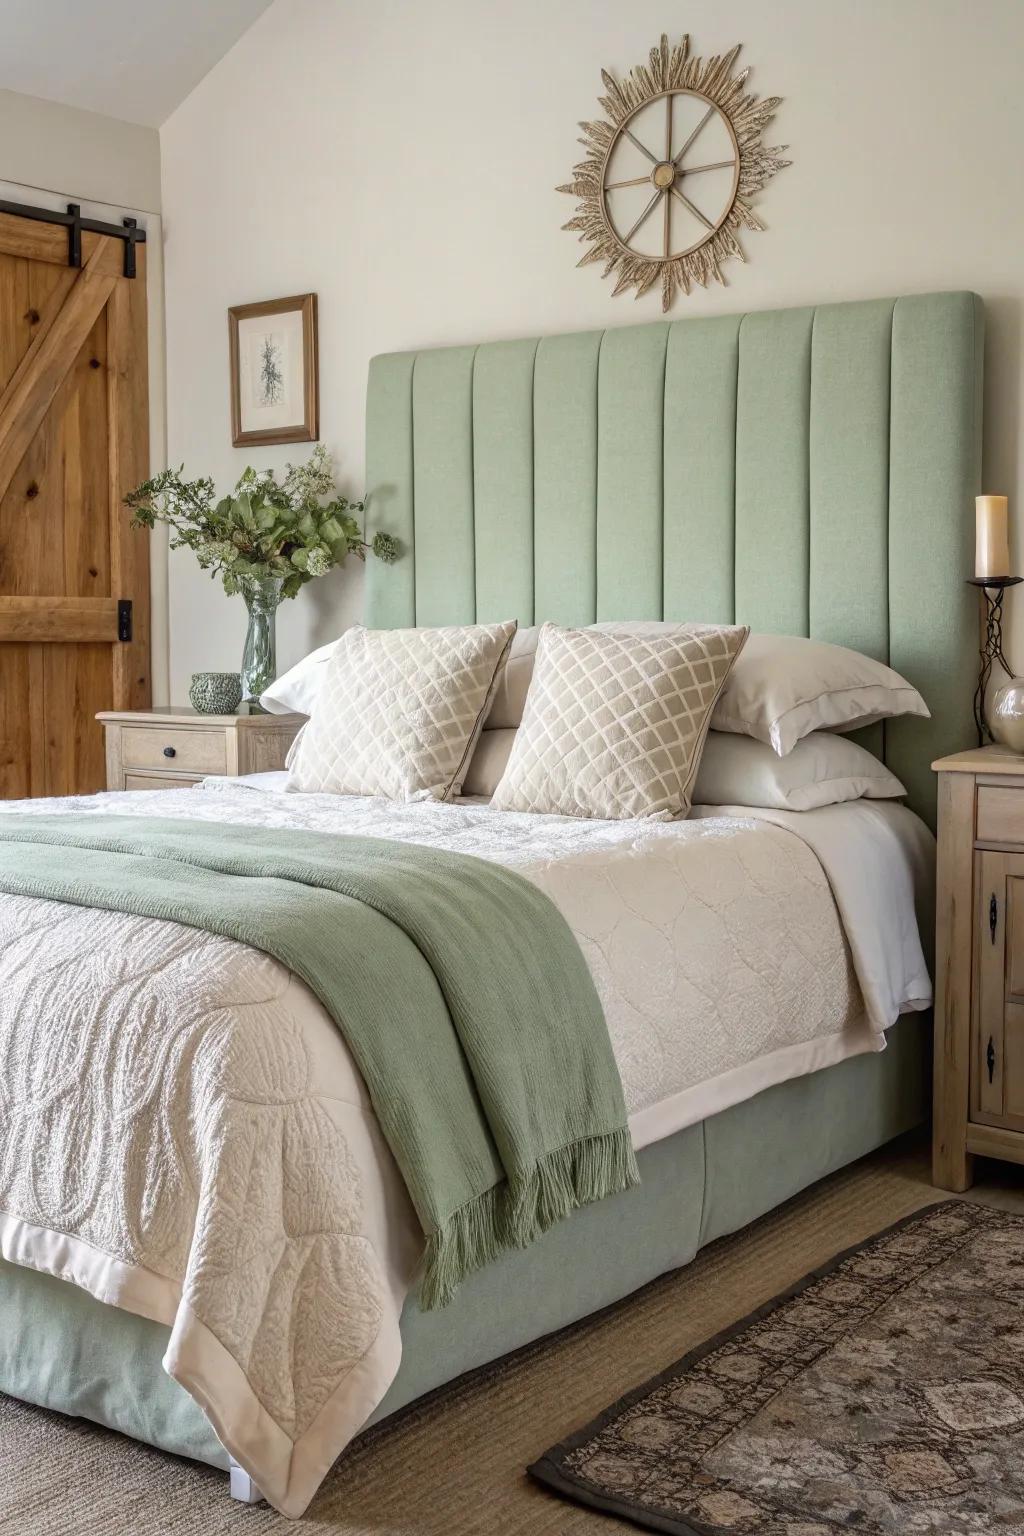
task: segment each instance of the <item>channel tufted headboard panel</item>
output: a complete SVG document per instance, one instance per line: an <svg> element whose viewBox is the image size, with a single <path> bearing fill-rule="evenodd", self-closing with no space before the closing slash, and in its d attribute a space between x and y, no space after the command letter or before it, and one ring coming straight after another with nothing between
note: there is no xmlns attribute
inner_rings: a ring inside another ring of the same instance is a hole
<svg viewBox="0 0 1024 1536"><path fill-rule="evenodd" d="M969 587L973 495L980 489L982 305L974 294L949 293L658 323L587 333L379 356L370 365L367 424L368 524L397 534L406 554L394 567L368 562L366 623L380 627L518 619L523 623L625 618L739 621L761 631L810 635L854 647L892 664L922 690L934 719L892 722L872 743L909 787L911 804L934 822L933 757L971 744L977 617Z"/></svg>

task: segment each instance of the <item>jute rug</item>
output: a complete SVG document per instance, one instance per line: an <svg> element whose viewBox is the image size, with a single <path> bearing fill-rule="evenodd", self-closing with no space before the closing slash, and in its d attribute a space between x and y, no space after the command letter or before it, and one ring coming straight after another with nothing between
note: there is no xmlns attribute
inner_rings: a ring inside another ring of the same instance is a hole
<svg viewBox="0 0 1024 1536"><path fill-rule="evenodd" d="M0 1533L4 1536L637 1536L636 1525L557 1498L525 1476L525 1467L562 1435L659 1370L776 1295L834 1254L937 1198L929 1182L927 1154L919 1145L890 1148L839 1173L740 1233L709 1246L684 1270L665 1276L622 1304L449 1387L366 1434L339 1460L304 1519L290 1523L265 1506L247 1507L229 1501L225 1475L160 1453L111 1433L0 1397ZM1024 1211L1023 1170L988 1165L1000 1182L974 1188L970 1195Z"/></svg>
<svg viewBox="0 0 1024 1536"><path fill-rule="evenodd" d="M632 1392L530 1466L533 1477L573 1500L679 1536L827 1536L841 1528L866 1533L926 1532L969 1533L1024 1529L1024 1216L961 1201L948 1201L917 1213L812 1272L792 1288Z"/></svg>

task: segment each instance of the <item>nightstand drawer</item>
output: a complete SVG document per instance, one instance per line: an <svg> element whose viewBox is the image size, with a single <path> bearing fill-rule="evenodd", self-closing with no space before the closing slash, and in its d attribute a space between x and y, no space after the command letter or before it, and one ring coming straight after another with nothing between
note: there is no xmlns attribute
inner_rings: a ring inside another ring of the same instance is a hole
<svg viewBox="0 0 1024 1536"><path fill-rule="evenodd" d="M979 842L1011 843L1024 845L1024 788L979 785L977 791L976 837Z"/></svg>
<svg viewBox="0 0 1024 1536"><path fill-rule="evenodd" d="M223 774L227 772L226 738L223 730L160 728L127 726L122 729L122 763L126 770L137 768L172 770L187 774Z"/></svg>
<svg viewBox="0 0 1024 1536"><path fill-rule="evenodd" d="M186 778L160 774L126 773L124 777L124 789L130 791L151 791L186 788L191 788L199 782L199 778Z"/></svg>
<svg viewBox="0 0 1024 1536"><path fill-rule="evenodd" d="M259 714L207 716L188 709L159 708L139 713L106 712L97 716L105 728L108 790L153 790L165 787L188 787L207 775L241 775L283 769L289 746L305 722L304 715L275 716Z"/></svg>

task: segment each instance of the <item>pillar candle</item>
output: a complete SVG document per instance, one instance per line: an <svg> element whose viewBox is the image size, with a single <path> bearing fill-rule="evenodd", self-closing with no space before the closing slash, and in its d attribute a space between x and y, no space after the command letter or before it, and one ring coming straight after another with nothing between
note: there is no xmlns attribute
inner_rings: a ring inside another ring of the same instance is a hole
<svg viewBox="0 0 1024 1536"><path fill-rule="evenodd" d="M976 498L976 549L975 572L976 578L1010 576L1007 497L998 495L981 495Z"/></svg>

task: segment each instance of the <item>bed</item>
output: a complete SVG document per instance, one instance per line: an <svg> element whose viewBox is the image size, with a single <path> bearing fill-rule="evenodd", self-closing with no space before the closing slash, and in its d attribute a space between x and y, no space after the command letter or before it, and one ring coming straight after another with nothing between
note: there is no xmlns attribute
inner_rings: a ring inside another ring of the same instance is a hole
<svg viewBox="0 0 1024 1536"><path fill-rule="evenodd" d="M497 620L734 619L766 632L812 634L891 662L925 694L933 717L870 727L868 741L908 786L910 808L856 803L819 812L699 814L682 824L574 826L474 805L400 807L285 794L277 783L219 784L157 796L105 797L78 810L180 818L361 833L452 847L511 864L547 893L567 918L598 985L625 1090L643 1185L580 1210L533 1245L472 1274L449 1307L425 1312L411 1292L417 1233L352 1065L311 997L269 958L249 967L250 1007L285 1007L297 1032L318 1043L327 1096L350 1116L383 1277L383 1321L332 1434L343 1439L444 1382L615 1300L923 1118L928 984L911 911L928 911L929 838L921 822L934 820L930 760L970 740L969 500L979 484L981 311L973 295L950 294L683 322L375 359L368 388L367 463L372 520L400 535L410 558L369 575L366 622L381 627ZM183 1390L161 1364L181 1343L160 1306L115 1288L58 1257L41 1263L8 1223L0 1268L0 1389L227 1469L232 1459L210 1424L232 1411ZM209 961L204 1007L238 1003L216 987L239 980L229 951L149 932L159 963L148 986L129 968L129 994L175 1007ZM78 913L62 963L67 986L121 998L111 1017L133 1026L122 942L86 908ZM17 947L28 931L62 931L61 915L0 898L1 996L37 982ZM301 1488L267 1487L279 1509L298 1514L340 1444L324 1440ZM715 893L739 889L746 916L732 928ZM689 920L665 930L673 901ZM7 1131L8 1181L20 1167ZM54 803L18 807L47 815Z"/></svg>

